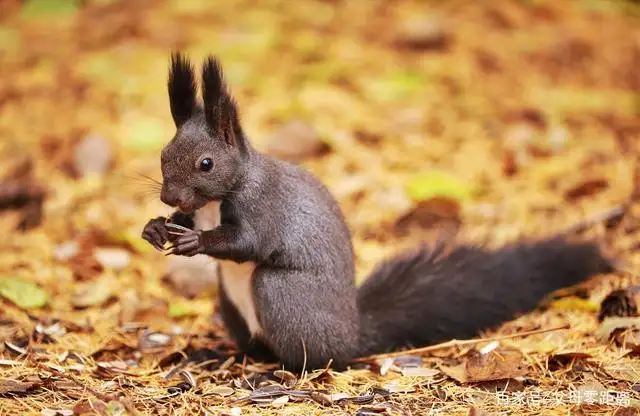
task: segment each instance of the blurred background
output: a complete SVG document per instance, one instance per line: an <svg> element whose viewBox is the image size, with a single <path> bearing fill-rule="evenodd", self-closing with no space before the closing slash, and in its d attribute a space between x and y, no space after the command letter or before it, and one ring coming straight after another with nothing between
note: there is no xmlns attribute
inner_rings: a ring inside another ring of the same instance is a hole
<svg viewBox="0 0 640 416"><path fill-rule="evenodd" d="M46 336L59 336L59 342L40 346L57 354L69 348L87 355L102 345L128 345L119 326L134 321L171 334L208 334L212 329L215 269L211 259L168 259L139 238L148 219L170 212L159 200L160 152L176 131L169 112L166 83L169 53L180 49L199 64L208 53L219 56L240 109L245 130L258 150L302 165L317 174L339 200L354 235L359 279L384 257L425 239L448 238L497 245L519 238L537 237L568 230L602 240L632 274L638 271L640 171L640 2L620 0L496 0L492 1L342 0L257 1L157 0L0 0L0 289L3 324L0 338L27 341L32 323L65 319L63 327L47 326ZM567 304L569 320L593 327L593 304L581 299ZM141 365L131 349L124 348L125 368ZM547 315L525 328L553 325ZM53 389L49 399L69 404ZM6 347L0 357L14 357ZM101 380L83 379L100 387Z"/></svg>
<svg viewBox="0 0 640 416"><path fill-rule="evenodd" d="M210 261L160 265L167 260L138 237L149 218L168 212L158 198L159 152L174 133L166 91L168 54L175 49L189 54L198 65L207 54L219 55L240 108L245 129L258 150L301 164L318 175L339 199L355 237L359 277L383 257L422 240L445 236L497 244L520 237L553 234L599 214L607 218L633 194L640 133L640 4L622 0L553 1L549 0L449 1L233 1L3 0L0 4L0 205L0 274L24 278L46 288L51 311L72 311L74 303L109 306L109 298L137 299L165 317L178 296L195 294L211 282L202 277L201 268L212 269ZM612 246L633 263L638 248L636 226L617 227L606 235ZM92 284L104 274L110 277L100 298L74 300L74 285ZM185 286L181 275L194 274L184 268L195 267L197 280ZM611 224L598 224L588 231L602 236ZM123 313L117 301L106 317ZM208 297L200 311L211 310Z"/></svg>

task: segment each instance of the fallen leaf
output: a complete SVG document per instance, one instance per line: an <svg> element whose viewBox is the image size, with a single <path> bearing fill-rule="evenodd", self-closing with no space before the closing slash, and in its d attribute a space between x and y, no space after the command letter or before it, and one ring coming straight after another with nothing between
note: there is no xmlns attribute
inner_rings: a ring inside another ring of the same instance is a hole
<svg viewBox="0 0 640 416"><path fill-rule="evenodd" d="M572 202L587 196L592 196L605 189L609 186L608 180L605 178L596 178L587 180L565 191L564 197L566 201Z"/></svg>
<svg viewBox="0 0 640 416"><path fill-rule="evenodd" d="M567 310L578 311L578 310L591 312L595 312L599 310L600 306L596 303L588 299L584 299L577 297L565 297L551 302L549 305L550 308L560 310Z"/></svg>
<svg viewBox="0 0 640 416"><path fill-rule="evenodd" d="M102 377L108 378L112 378L117 376L121 374L127 374L126 370L130 369L127 363L121 360L116 360L112 361L104 361L96 363L96 373Z"/></svg>
<svg viewBox="0 0 640 416"><path fill-rule="evenodd" d="M307 381L310 382L312 381L316 383L326 383L331 382L334 378L331 371L326 369L325 370L317 371L311 374Z"/></svg>
<svg viewBox="0 0 640 416"><path fill-rule="evenodd" d="M107 403L99 399L93 398L85 399L79 401L74 405L73 410L76 415L95 414L105 415L108 412Z"/></svg>
<svg viewBox="0 0 640 416"><path fill-rule="evenodd" d="M522 354L515 350L506 349L502 350L495 350L487 354L482 354L475 350L472 350L463 357L463 361L459 364L454 366L441 366L442 372L459 382L464 383L503 379L514 378L526 375L528 371L527 367L523 360Z"/></svg>
<svg viewBox="0 0 640 416"><path fill-rule="evenodd" d="M290 388L294 387L297 383L297 377L292 373L288 371L282 370L277 370L273 372L273 376L277 379L281 380L280 381L285 387Z"/></svg>
<svg viewBox="0 0 640 416"><path fill-rule="evenodd" d="M116 232L112 234L108 234L107 237L109 243L117 244L121 244L125 245L139 253L144 254L153 252L154 248L144 240L140 238L139 234L130 230L126 230L124 231Z"/></svg>
<svg viewBox="0 0 640 416"><path fill-rule="evenodd" d="M271 155L280 159L297 162L316 156L320 155L328 150L328 145L324 142L316 131L310 126L297 120L285 125L270 138L266 146L266 153Z"/></svg>
<svg viewBox="0 0 640 416"><path fill-rule="evenodd" d="M418 202L411 210L398 217L393 225L393 232L399 236L405 236L414 229L419 231L429 229L437 228L449 230L451 235L455 234L461 223L460 213L461 209L459 202L453 199L441 197L437 197Z"/></svg>
<svg viewBox="0 0 640 416"><path fill-rule="evenodd" d="M333 403L331 396L325 393L320 392L316 391L312 391L310 392L309 393L309 397L316 402L324 406L331 406Z"/></svg>
<svg viewBox="0 0 640 416"><path fill-rule="evenodd" d="M471 194L471 190L467 184L452 175L442 172L432 172L416 177L408 182L405 189L409 197L415 201L422 201L437 197L442 197L452 199L459 202L467 200Z"/></svg>
<svg viewBox="0 0 640 416"><path fill-rule="evenodd" d="M72 298L73 305L77 308L86 308L92 306L98 306L103 304L111 297L114 284L113 280L108 277L103 277L85 284L77 289Z"/></svg>
<svg viewBox="0 0 640 416"><path fill-rule="evenodd" d="M38 385L38 383L34 382L26 382L18 380L7 378L0 378L0 394L15 393L24 393Z"/></svg>
<svg viewBox="0 0 640 416"><path fill-rule="evenodd" d="M232 395L236 392L233 388L226 386L213 386L215 387L206 390L206 393L209 393L217 395L223 397L227 397Z"/></svg>
<svg viewBox="0 0 640 416"><path fill-rule="evenodd" d="M195 307L193 303L188 301L184 301L180 300L181 301L174 302L169 305L169 309L168 311L169 317L174 318L179 318L189 316L193 316L198 315L199 311L197 307Z"/></svg>
<svg viewBox="0 0 640 416"><path fill-rule="evenodd" d="M125 268L130 264L131 260L131 254L127 250L116 248L97 248L93 250L93 254L100 265L105 268L110 268L116 270L121 270Z"/></svg>
<svg viewBox="0 0 640 416"><path fill-rule="evenodd" d="M495 413L490 413L474 406L470 408L468 413L466 414L469 416L491 416Z"/></svg>
<svg viewBox="0 0 640 416"><path fill-rule="evenodd" d="M19 307L26 309L36 309L45 306L47 302L47 295L45 291L32 282L18 278L5 278L0 280L0 296L1 296L9 300Z"/></svg>

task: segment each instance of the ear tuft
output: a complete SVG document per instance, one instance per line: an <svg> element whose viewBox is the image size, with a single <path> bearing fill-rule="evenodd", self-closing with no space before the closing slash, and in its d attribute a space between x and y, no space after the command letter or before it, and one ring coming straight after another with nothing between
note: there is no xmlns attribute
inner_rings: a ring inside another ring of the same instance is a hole
<svg viewBox="0 0 640 416"><path fill-rule="evenodd" d="M178 128L190 118L196 106L196 84L194 68L189 59L179 52L172 52L171 57L168 84L168 88L171 113L175 123Z"/></svg>
<svg viewBox="0 0 640 416"><path fill-rule="evenodd" d="M236 105L228 90L224 77L220 62L213 56L208 56L203 63L202 74L202 91L206 121L210 129L215 132L224 135L226 141L230 146L235 146L242 135L237 114Z"/></svg>

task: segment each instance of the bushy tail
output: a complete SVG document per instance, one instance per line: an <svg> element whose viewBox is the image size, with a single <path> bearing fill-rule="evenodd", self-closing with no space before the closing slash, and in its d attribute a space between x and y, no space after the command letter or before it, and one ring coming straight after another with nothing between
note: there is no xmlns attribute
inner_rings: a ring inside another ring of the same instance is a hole
<svg viewBox="0 0 640 416"><path fill-rule="evenodd" d="M558 237L535 242L520 242L492 251L470 246L459 246L449 251L441 243L434 248L422 247L418 250L387 261L377 267L360 288L358 294L358 305L361 317L361 337L360 356L377 353L404 347L418 347L453 339L472 338L481 330L493 328L517 315L534 309L544 296L558 289L574 285L594 275L612 272L612 264L594 243L570 243Z"/></svg>

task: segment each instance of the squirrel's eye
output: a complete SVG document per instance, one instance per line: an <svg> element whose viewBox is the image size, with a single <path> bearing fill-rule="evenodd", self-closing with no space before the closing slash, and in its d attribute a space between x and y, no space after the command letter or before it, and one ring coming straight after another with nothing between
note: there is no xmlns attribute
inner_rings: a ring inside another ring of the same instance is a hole
<svg viewBox="0 0 640 416"><path fill-rule="evenodd" d="M213 163L212 159L208 158L204 158L200 163L200 170L204 172L206 172L212 169L213 167Z"/></svg>

